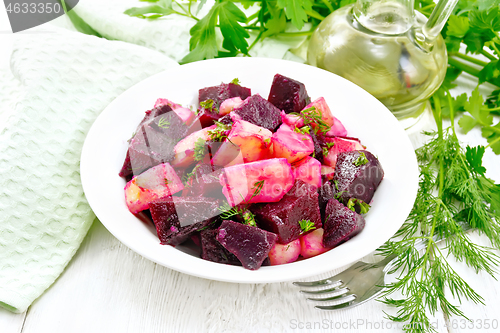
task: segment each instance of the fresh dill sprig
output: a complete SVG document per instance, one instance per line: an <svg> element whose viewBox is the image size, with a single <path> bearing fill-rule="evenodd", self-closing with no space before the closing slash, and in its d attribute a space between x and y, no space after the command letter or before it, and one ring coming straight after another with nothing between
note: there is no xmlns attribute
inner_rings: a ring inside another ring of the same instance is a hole
<svg viewBox="0 0 500 333"><path fill-rule="evenodd" d="M170 122L166 119L165 118L161 117L158 122L158 127L165 129L166 129L170 126Z"/></svg>
<svg viewBox="0 0 500 333"><path fill-rule="evenodd" d="M294 132L301 134L309 134L310 132L310 127L306 126L301 127L303 128L295 127Z"/></svg>
<svg viewBox="0 0 500 333"><path fill-rule="evenodd" d="M303 120L305 126L311 124L313 127L315 135L319 132L326 134L331 128L322 118L321 111L317 109L317 108L313 106L303 110L298 113L292 112L291 115L295 115L301 117Z"/></svg>
<svg viewBox="0 0 500 333"><path fill-rule="evenodd" d="M197 165L188 173L183 176L182 181L185 187L187 187L191 186L191 183L194 178L198 179L197 178L196 170L202 165L198 164L200 165Z"/></svg>
<svg viewBox="0 0 500 333"><path fill-rule="evenodd" d="M231 129L232 127L231 125L227 125L217 121L215 121L216 128L211 130L208 130L207 132L210 139L212 141L220 142L227 138L228 133Z"/></svg>
<svg viewBox="0 0 500 333"><path fill-rule="evenodd" d="M243 220L245 224L252 226L256 226L255 215L245 205L232 207L225 201L219 208L220 213L220 217L225 220L229 219L232 217L239 215Z"/></svg>
<svg viewBox="0 0 500 333"><path fill-rule="evenodd" d="M250 199L237 206L232 207L226 202L219 207L220 215L222 219L228 219L234 216L239 215L243 220L245 224L252 226L256 226L255 216L248 208L249 204L247 202L256 196L260 193L262 189L264 184L264 180L255 182L251 189L254 191Z"/></svg>
<svg viewBox="0 0 500 333"><path fill-rule="evenodd" d="M198 138L198 139L195 143L194 153L194 157L195 161L199 161L203 159L205 157L206 149L206 141L202 138Z"/></svg>
<svg viewBox="0 0 500 333"><path fill-rule="evenodd" d="M431 332L435 330L430 324L429 315L434 315L439 307L447 317L455 315L467 318L458 305L451 302L450 296L458 300L466 299L483 304L483 298L469 286L465 280L447 262L447 255L453 255L458 261L462 261L477 272L483 271L493 276L500 261L493 248L477 245L470 240L462 227L464 223L486 235L494 247L500 248L500 185L485 177L485 169L482 165L483 146L462 148L455 132L453 116L453 100L448 98L452 126L446 130L442 128L441 106L439 100L433 96L434 106L434 115L439 129L427 144L416 151L419 164L420 174L419 188L414 206L408 218L396 235L379 249L380 254L387 256L393 254L399 255L394 263L393 272L398 271L399 276L396 282L389 284L384 294L384 303L397 307L396 315L388 315L389 319L400 322L409 322L404 331L413 332ZM427 248L422 254L415 249L415 242L420 239L428 240ZM434 236L446 239L446 253L435 244ZM397 292L403 293L403 299L395 299L389 296Z"/></svg>
<svg viewBox="0 0 500 333"><path fill-rule="evenodd" d="M262 189L264 184L264 180L262 180L254 183L253 187L250 189L254 190L254 192L251 197L250 200L259 194L261 194L260 193Z"/></svg>
<svg viewBox="0 0 500 333"><path fill-rule="evenodd" d="M235 78L230 82L231 84L240 85L240 80L238 78Z"/></svg>

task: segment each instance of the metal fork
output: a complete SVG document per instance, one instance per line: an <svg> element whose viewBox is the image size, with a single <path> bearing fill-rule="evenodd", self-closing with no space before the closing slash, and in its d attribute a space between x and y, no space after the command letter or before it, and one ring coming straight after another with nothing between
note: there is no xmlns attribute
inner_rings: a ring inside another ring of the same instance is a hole
<svg viewBox="0 0 500 333"><path fill-rule="evenodd" d="M380 295L386 286L384 280L386 275L392 268L397 255L391 255L380 261L375 263L368 263L361 261L356 263L344 271L336 275L326 279L309 282L294 282L293 284L300 287L328 287L324 289L311 291L307 290L301 290L300 292L305 294L312 295L334 294L328 297L317 297L307 298L308 300L322 302L338 300L340 303L333 305L317 305L314 307L323 310L337 310L356 306L364 303ZM415 243L415 248L419 251L425 249L428 243L427 238ZM433 240L437 243L443 242L444 238L439 238L435 236ZM462 226L463 231L470 230L470 226L466 225Z"/></svg>

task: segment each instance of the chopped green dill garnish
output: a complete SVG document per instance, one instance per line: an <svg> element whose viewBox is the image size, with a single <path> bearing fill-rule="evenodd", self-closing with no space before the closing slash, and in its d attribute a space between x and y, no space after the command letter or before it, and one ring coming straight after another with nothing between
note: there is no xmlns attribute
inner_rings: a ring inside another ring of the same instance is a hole
<svg viewBox="0 0 500 333"><path fill-rule="evenodd" d="M230 82L231 84L240 85L240 80L238 78L235 78Z"/></svg>
<svg viewBox="0 0 500 333"><path fill-rule="evenodd" d="M335 192L334 197L335 199L340 200L341 197L343 193L347 193L347 191L341 191L336 193Z"/></svg>
<svg viewBox="0 0 500 333"><path fill-rule="evenodd" d="M226 202L219 207L220 215L221 219L228 219L234 216L239 215L243 219L245 224L252 226L256 226L255 216L248 208L248 201L243 200L242 204L238 206L232 207ZM264 180L255 182L252 188L254 192L250 200L261 192L262 188L264 184ZM240 196L243 198L240 192Z"/></svg>
<svg viewBox="0 0 500 333"><path fill-rule="evenodd" d="M302 230L301 234L302 233L308 232L308 231L316 229L316 228L313 221L312 223L310 220L302 220L298 222Z"/></svg>
<svg viewBox="0 0 500 333"><path fill-rule="evenodd" d="M265 143L270 144L271 142L271 138L267 138L263 140Z"/></svg>
<svg viewBox="0 0 500 333"><path fill-rule="evenodd" d="M336 191L339 191L338 180L334 180L332 181L335 187Z"/></svg>
<svg viewBox="0 0 500 333"><path fill-rule="evenodd" d="M242 215L243 219L245 224L251 226L256 226L255 216L250 210L246 209L245 210Z"/></svg>
<svg viewBox="0 0 500 333"><path fill-rule="evenodd" d="M167 186L172 182L166 178L164 178L164 184Z"/></svg>
<svg viewBox="0 0 500 333"><path fill-rule="evenodd" d="M206 147L206 141L202 138L197 138L199 139L195 142L194 157L195 161L199 161L203 159L205 157Z"/></svg>
<svg viewBox="0 0 500 333"><path fill-rule="evenodd" d="M360 154L356 160L352 163L356 166L359 166L364 165L368 163L368 161L364 152L360 152Z"/></svg>
<svg viewBox="0 0 500 333"><path fill-rule="evenodd" d="M326 156L327 156L330 149L331 148L336 144L333 142L326 142L326 147L323 147L323 155Z"/></svg>
<svg viewBox="0 0 500 333"><path fill-rule="evenodd" d="M183 176L183 177L182 181L185 187L189 187L192 179L193 179L195 176L197 180L196 170L202 165L196 165L192 170L191 172Z"/></svg>
<svg viewBox="0 0 500 333"><path fill-rule="evenodd" d="M304 126L301 128L295 127L294 131L297 133L302 134L309 134L310 132L310 127L306 126ZM306 138L305 138L306 140L308 139Z"/></svg>
<svg viewBox="0 0 500 333"><path fill-rule="evenodd" d="M303 119L305 125L314 124L314 132L316 135L319 131L324 134L328 132L331 128L322 118L322 113L314 106L303 110L299 113L289 113L292 115L297 115Z"/></svg>
<svg viewBox="0 0 500 333"><path fill-rule="evenodd" d="M245 205L232 207L225 201L219 208L220 214L221 219L230 219L231 217L239 215L244 221L244 224L252 226L256 226L255 216Z"/></svg>
<svg viewBox="0 0 500 333"><path fill-rule="evenodd" d="M136 132L134 131L131 137L129 137L131 138L126 141L129 143L130 143L135 136L136 134Z"/></svg>
<svg viewBox="0 0 500 333"><path fill-rule="evenodd" d="M240 213L238 209L238 207L232 207L226 202L224 202L219 208L220 213L220 217L223 219L228 219L233 216L237 215Z"/></svg>
<svg viewBox="0 0 500 333"><path fill-rule="evenodd" d="M208 99L200 103L200 106L205 109L209 111L210 112L214 113L218 113L219 112L217 108L217 107L214 106L214 100L210 99Z"/></svg>
<svg viewBox="0 0 500 333"><path fill-rule="evenodd" d="M167 128L170 126L170 122L166 119L165 119L162 117L161 117L158 122L158 127L166 129Z"/></svg>
<svg viewBox="0 0 500 333"><path fill-rule="evenodd" d="M356 211L356 205L358 206L360 210L360 214L364 214L368 212L371 206L362 200L355 198L350 198L347 204L347 208L351 209L352 211Z"/></svg>
<svg viewBox="0 0 500 333"><path fill-rule="evenodd" d="M259 181L255 182L253 187L251 188L252 190L255 189L253 194L250 200L256 196L260 193L262 189L264 184L264 180Z"/></svg>
<svg viewBox="0 0 500 333"><path fill-rule="evenodd" d="M211 227L211 225L212 225L218 221L216 220L215 220L211 222L207 225L197 230L198 231L202 231L207 229Z"/></svg>
<svg viewBox="0 0 500 333"><path fill-rule="evenodd" d="M220 142L227 138L227 132L231 130L232 125L226 125L220 122L216 121L215 123L216 127L215 129L209 130L207 132L210 139L212 141Z"/></svg>

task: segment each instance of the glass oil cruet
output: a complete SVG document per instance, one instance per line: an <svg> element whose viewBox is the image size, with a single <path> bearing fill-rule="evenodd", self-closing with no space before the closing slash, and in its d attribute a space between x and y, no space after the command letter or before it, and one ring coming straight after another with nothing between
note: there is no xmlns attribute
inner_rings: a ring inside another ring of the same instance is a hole
<svg viewBox="0 0 500 333"><path fill-rule="evenodd" d="M308 48L307 58L309 64L325 69L341 76L358 85L376 97L390 109L397 118L409 124L408 120L416 120L425 108L427 100L440 86L445 77L447 65L447 57L445 44L440 32L458 0L440 0L428 20L426 17L413 9L414 0L358 0L355 4L344 7L330 14L318 27L312 36Z"/></svg>

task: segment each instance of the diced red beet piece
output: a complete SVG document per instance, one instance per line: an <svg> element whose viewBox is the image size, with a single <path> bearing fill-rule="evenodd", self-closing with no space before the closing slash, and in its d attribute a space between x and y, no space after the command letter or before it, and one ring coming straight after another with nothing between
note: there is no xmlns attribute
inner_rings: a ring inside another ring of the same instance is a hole
<svg viewBox="0 0 500 333"><path fill-rule="evenodd" d="M222 83L217 86L203 88L199 90L199 102L202 102L211 99L214 101L214 106L218 109L220 105L224 100L235 97L239 97L243 100L251 95L251 89L236 84L230 83L228 84Z"/></svg>
<svg viewBox="0 0 500 333"><path fill-rule="evenodd" d="M281 123L281 111L268 101L263 98L258 94L256 94L244 100L242 104L235 108L231 113L238 115L241 119L267 129L273 132Z"/></svg>
<svg viewBox="0 0 500 333"><path fill-rule="evenodd" d="M218 121L223 124L226 125L231 125L233 124L233 120L231 118L229 114L222 117L218 120Z"/></svg>
<svg viewBox="0 0 500 333"><path fill-rule="evenodd" d="M203 163L199 163L195 168L193 176L188 182L182 194L184 196L191 196L195 197L200 196L220 199L221 200L226 199L222 193L222 186L220 183L219 178L223 171L221 167L215 165L211 165Z"/></svg>
<svg viewBox="0 0 500 333"><path fill-rule="evenodd" d="M217 86L207 87L199 90L199 97L198 99L200 103L209 100L213 100L212 108L210 109L200 107L198 114L198 118L202 125L202 127L207 127L213 125L214 122L223 116L218 113L220 105L224 100L235 97L239 97L243 100L251 95L251 89L232 83L227 84L223 83Z"/></svg>
<svg viewBox="0 0 500 333"><path fill-rule="evenodd" d="M326 218L323 227L324 231L323 240L324 247L332 248L348 240L358 234L365 227L365 221L363 217L345 206L335 199L330 199L327 204L326 209Z"/></svg>
<svg viewBox="0 0 500 333"><path fill-rule="evenodd" d="M237 265L241 266L241 263L236 256L225 248L217 241L216 236L218 233L218 229L209 228L200 232L201 240L201 258L207 260L214 262L226 264Z"/></svg>
<svg viewBox="0 0 500 333"><path fill-rule="evenodd" d="M217 221L219 211L220 201L213 198L191 197L170 197L157 200L149 204L150 211L157 230L157 234L162 244L177 245L182 243L188 239L195 232Z"/></svg>
<svg viewBox="0 0 500 333"><path fill-rule="evenodd" d="M274 77L269 95L268 100L279 109L286 112L284 113L299 112L310 102L310 98L308 95L304 84L300 82L276 73Z"/></svg>
<svg viewBox="0 0 500 333"><path fill-rule="evenodd" d="M319 195L318 199L322 220L323 221L324 221L326 216L325 217L325 212L326 206L329 200L333 198L337 192L335 187L333 183L330 181L326 181L318 190L318 195Z"/></svg>
<svg viewBox="0 0 500 333"><path fill-rule="evenodd" d="M165 105L169 106L186 124L186 125L190 125L194 119L195 117L195 113L191 110L171 101L167 99L162 98L158 98L155 104L155 108L158 107Z"/></svg>
<svg viewBox="0 0 500 333"><path fill-rule="evenodd" d="M178 141L187 135L188 127L178 115L174 112L170 112L171 110L170 106L162 106L153 110L150 114L158 114L154 117L149 117L147 121L142 125L130 141L126 159L119 175L123 177L140 174L147 169L156 165L172 161L175 155L174 148ZM168 109L170 110L163 113L159 113Z"/></svg>
<svg viewBox="0 0 500 333"><path fill-rule="evenodd" d="M384 176L384 172L380 163L374 155L365 150L355 150L338 154L334 177L333 181L337 183L338 191L341 192L340 197L341 201L346 202L351 198L357 198L369 204L377 188L381 182ZM366 159L366 163L362 164L362 154L364 154Z"/></svg>
<svg viewBox="0 0 500 333"><path fill-rule="evenodd" d="M147 152L128 149L125 160L123 165L120 171L119 176L125 178L127 182L132 179L134 175L137 175L154 166L161 164L161 161L156 160L151 157ZM132 160L134 160L134 167L132 167Z"/></svg>
<svg viewBox="0 0 500 333"><path fill-rule="evenodd" d="M155 107L151 110L146 111L143 119L138 126L136 132L139 131L140 127L153 119L173 110L169 105L163 104L165 105L155 105Z"/></svg>
<svg viewBox="0 0 500 333"><path fill-rule="evenodd" d="M277 236L276 234L251 226L228 220L224 220L219 228L216 238L224 248L235 255L246 269L255 270L259 268L268 256L269 252L276 242Z"/></svg>
<svg viewBox="0 0 500 333"><path fill-rule="evenodd" d="M278 235L278 242L282 244L286 244L296 239L298 239L302 232L299 221L304 220L309 220L314 223L316 228L321 228L322 224L318 202L318 195L316 187L306 183L301 180L296 180L293 186L287 194L278 202L255 205L250 208L254 214L259 226Z"/></svg>
<svg viewBox="0 0 500 333"><path fill-rule="evenodd" d="M324 155L324 147L327 147L325 141L325 136L320 132L315 132L311 125L306 125L310 128L309 133L312 139L314 146L314 151L313 156L322 163L323 163Z"/></svg>
<svg viewBox="0 0 500 333"><path fill-rule="evenodd" d="M198 112L197 116L194 121L194 122L198 122L200 123L202 128L205 128L214 125L215 121L217 121L222 117L216 111L212 111L208 109L201 108Z"/></svg>

